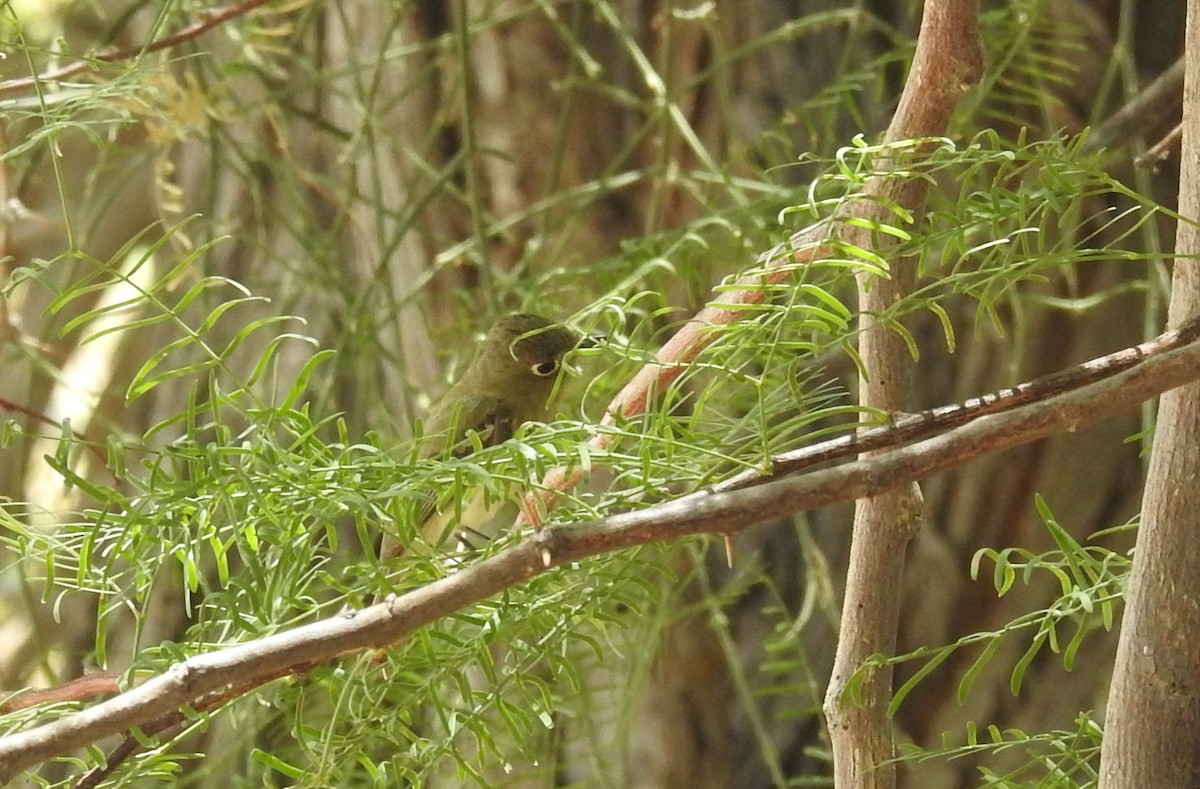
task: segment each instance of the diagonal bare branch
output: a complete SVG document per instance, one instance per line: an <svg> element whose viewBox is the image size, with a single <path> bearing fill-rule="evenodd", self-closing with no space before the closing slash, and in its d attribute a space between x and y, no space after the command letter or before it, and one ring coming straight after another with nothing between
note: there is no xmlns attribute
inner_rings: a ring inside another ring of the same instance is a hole
<svg viewBox="0 0 1200 789"><path fill-rule="evenodd" d="M45 760L156 719L203 698L235 687L248 691L274 679L355 651L386 646L446 615L526 581L549 568L612 551L695 534L735 532L765 520L835 503L869 496L958 467L974 459L1056 434L1075 430L1179 386L1200 379L1200 341L1173 344L1169 333L1161 351L1144 355L1139 362L1086 385L970 421L943 434L833 468L774 479L741 490L696 493L642 510L584 523L554 526L533 533L518 543L454 575L382 603L254 641L192 657L116 697L57 721L0 738L0 783ZM1200 321L1193 321L1180 330L1193 339L1200 333Z"/></svg>

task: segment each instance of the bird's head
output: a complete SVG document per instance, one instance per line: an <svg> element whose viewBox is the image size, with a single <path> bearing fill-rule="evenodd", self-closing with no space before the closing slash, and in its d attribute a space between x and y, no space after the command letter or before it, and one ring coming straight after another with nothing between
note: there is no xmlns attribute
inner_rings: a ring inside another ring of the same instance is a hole
<svg viewBox="0 0 1200 789"><path fill-rule="evenodd" d="M518 313L506 316L493 325L476 354L467 374L476 389L488 390L491 395L502 397L513 396L513 389L545 397L551 390L567 353L579 346L585 339L580 333L564 325L534 314Z"/></svg>

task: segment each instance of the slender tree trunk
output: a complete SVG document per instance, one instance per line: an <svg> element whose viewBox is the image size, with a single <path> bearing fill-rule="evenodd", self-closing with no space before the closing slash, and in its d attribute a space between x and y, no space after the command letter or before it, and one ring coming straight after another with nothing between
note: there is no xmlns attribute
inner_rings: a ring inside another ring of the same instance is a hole
<svg viewBox="0 0 1200 789"><path fill-rule="evenodd" d="M849 679L874 654L894 654L901 607L905 551L921 522L922 496L916 484L857 503L839 642L825 705L834 757L835 785L841 789L852 787L887 789L896 786L892 725L886 712L893 688L890 666L870 671L861 683L861 700L843 697ZM925 5L916 55L900 104L885 136L889 143L944 134L957 101L979 78L983 68L977 28L978 5L974 0L930 0ZM915 261L903 259L892 262L890 278L860 277L859 286L863 332L859 349L865 373L860 389L860 404L892 413L913 408L912 356L902 336L875 319L909 294L916 280ZM885 206L898 204L920 218L928 195L928 181L908 174L913 162L896 163L895 174L875 177L867 187L868 194L884 200L863 200L851 210L871 223L888 224L898 221ZM852 233L847 240L887 256L886 234ZM917 168L925 153L919 150L914 156Z"/></svg>
<svg viewBox="0 0 1200 789"><path fill-rule="evenodd" d="M1101 762L1101 780L1106 789L1200 786L1200 662L1195 641L1200 625L1200 485L1200 386L1193 385L1169 391L1161 400L1134 561L1112 683ZM1188 32L1179 210L1190 221L1200 216L1200 39L1200 0L1189 1L1185 28ZM1200 251L1200 228L1188 220L1178 224L1169 321L1175 326L1200 311L1200 264L1192 257Z"/></svg>

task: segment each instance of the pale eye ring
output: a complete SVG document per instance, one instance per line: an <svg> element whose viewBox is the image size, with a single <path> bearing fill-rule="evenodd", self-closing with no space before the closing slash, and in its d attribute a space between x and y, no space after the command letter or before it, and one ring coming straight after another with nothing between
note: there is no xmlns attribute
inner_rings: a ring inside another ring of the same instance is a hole
<svg viewBox="0 0 1200 789"><path fill-rule="evenodd" d="M542 377L548 377L555 374L559 368L559 361L555 360L539 362L531 366L530 370L535 376Z"/></svg>

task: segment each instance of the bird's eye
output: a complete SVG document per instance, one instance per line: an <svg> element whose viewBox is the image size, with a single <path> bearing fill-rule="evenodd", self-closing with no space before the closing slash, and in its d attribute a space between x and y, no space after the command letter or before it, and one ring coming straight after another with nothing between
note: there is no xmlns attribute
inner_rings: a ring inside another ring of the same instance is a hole
<svg viewBox="0 0 1200 789"><path fill-rule="evenodd" d="M538 377L548 377L555 374L559 368L559 363L556 359L537 363L531 366L531 372Z"/></svg>

